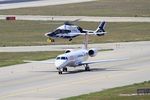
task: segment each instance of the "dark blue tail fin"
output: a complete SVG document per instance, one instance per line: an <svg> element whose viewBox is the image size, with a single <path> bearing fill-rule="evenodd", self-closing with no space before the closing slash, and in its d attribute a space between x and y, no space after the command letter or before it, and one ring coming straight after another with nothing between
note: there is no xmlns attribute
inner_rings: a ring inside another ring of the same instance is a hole
<svg viewBox="0 0 150 100"><path fill-rule="evenodd" d="M104 27L105 29L106 22L104 20L103 23L102 21L98 27L95 32L97 33L101 32L105 32Z"/></svg>

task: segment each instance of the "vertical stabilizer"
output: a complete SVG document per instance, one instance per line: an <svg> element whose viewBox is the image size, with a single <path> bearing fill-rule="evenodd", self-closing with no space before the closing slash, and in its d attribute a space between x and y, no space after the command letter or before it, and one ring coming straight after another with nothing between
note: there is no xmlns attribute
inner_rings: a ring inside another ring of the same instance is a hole
<svg viewBox="0 0 150 100"><path fill-rule="evenodd" d="M104 20L103 23L102 21L96 30L95 33L105 33L105 28L106 22Z"/></svg>

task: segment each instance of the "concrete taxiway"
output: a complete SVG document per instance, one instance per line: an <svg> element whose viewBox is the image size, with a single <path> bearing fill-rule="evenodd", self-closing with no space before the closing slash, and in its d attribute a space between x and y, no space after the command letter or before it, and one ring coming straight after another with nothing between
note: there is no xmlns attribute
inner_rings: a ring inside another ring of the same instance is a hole
<svg viewBox="0 0 150 100"><path fill-rule="evenodd" d="M148 80L150 80L150 66L149 68L150 62L150 42L128 42L128 43L108 44L104 44L104 46L108 46L110 48L114 48L114 50L112 51L99 52L97 56L88 60L92 60L106 59L117 58L128 58L127 60L114 62L104 63L95 64L91 65L91 70L90 72L86 72L84 71L84 67L75 68L69 68L69 72L65 73L62 75L58 75L54 65L50 64L29 63L10 66L2 68L0 68L0 100L45 100L58 99L88 93L102 90L115 87L127 85L135 83L142 82ZM103 49L103 45L99 45L99 49L101 46Z"/></svg>
<svg viewBox="0 0 150 100"><path fill-rule="evenodd" d="M33 15L0 15L0 19L6 20L5 19L7 18L5 17L11 16L15 16L16 18L16 20L26 20L41 21L67 21L65 20L69 21L73 21L77 19L80 19L80 21L95 22L105 21L108 22L150 22L150 17L101 17L85 16L49 16Z"/></svg>
<svg viewBox="0 0 150 100"><path fill-rule="evenodd" d="M0 0L0 10L9 9L19 8L30 7L37 7L41 6L56 5L66 4L73 3L77 3L84 2L95 1L93 0Z"/></svg>

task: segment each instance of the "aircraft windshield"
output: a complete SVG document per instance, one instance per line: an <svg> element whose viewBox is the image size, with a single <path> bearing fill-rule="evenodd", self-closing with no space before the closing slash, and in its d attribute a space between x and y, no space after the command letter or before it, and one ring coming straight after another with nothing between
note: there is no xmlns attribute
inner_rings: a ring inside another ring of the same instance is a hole
<svg viewBox="0 0 150 100"><path fill-rule="evenodd" d="M55 58L58 60L61 58L59 57Z"/></svg>
<svg viewBox="0 0 150 100"><path fill-rule="evenodd" d="M58 57L55 59L60 60L68 60L68 58L66 57Z"/></svg>
<svg viewBox="0 0 150 100"><path fill-rule="evenodd" d="M53 33L57 34L62 33L70 33L72 31L68 30L62 30L58 29Z"/></svg>

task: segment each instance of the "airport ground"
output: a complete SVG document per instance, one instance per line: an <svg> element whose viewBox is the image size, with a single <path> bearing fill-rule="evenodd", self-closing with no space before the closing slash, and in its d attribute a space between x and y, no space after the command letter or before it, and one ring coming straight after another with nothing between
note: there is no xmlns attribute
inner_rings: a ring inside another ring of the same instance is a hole
<svg viewBox="0 0 150 100"><path fill-rule="evenodd" d="M10 9L19 8L34 7L46 6L53 5L59 5L73 3L78 3L83 2L94 1L92 0L70 0L72 1L68 0L62 0L64 1L56 0L0 0L1 2L0 1L1 7L0 5L0 10Z"/></svg>
<svg viewBox="0 0 150 100"><path fill-rule="evenodd" d="M146 82L138 83L134 83L136 84L126 86L120 87L109 89L103 90L105 91L91 93L83 95L72 97L63 99L66 100L80 100L78 99L83 100L149 100L150 97L149 94L137 94L137 89L146 89L147 87L147 90L150 86L150 81L144 81Z"/></svg>
<svg viewBox="0 0 150 100"><path fill-rule="evenodd" d="M14 65L0 68L0 99L5 100L19 100L34 99L38 100L42 99L46 100L64 98L103 90L115 87L122 86L145 81L150 80L149 75L150 77L149 70L150 72L149 63L150 59L149 50L150 52L149 44L150 46L149 26L150 24L146 22L142 23L133 22L121 23L108 23L107 29L109 34L103 37L91 37L90 42L95 43L98 39L98 43L104 43L96 46L96 47L101 48L113 48L113 51L99 52L96 57L88 60L93 60L115 58L123 58L121 57L129 58L128 60L124 61L109 63L104 63L91 65L92 72L85 72L83 68L70 68L68 73L61 76L57 75L57 72L54 65L31 63ZM125 0L120 0L118 3L118 0L100 0L85 3L69 4L62 5L56 6L38 7L34 8L26 8L6 10L0 10L0 14L13 15L32 15L61 15L82 16L80 15L89 16L112 16L116 17L120 16L133 17L149 17L150 12L149 7L149 0L131 0L133 1ZM15 46L44 45L48 45L45 40L44 33L58 27L56 26L54 21L52 25L44 21L8 21L0 20L0 27L2 27L0 31L0 45L5 47L10 46ZM46 52L36 52L33 58L36 56L38 56L38 60L44 59L48 57L47 55L51 52L47 47L39 47L43 51L44 48ZM98 23L82 22L78 24L85 28L90 29L95 29ZM4 53L7 55L17 56L27 55L29 59L31 55L30 52L22 54L20 52L13 55L12 53ZM56 48L61 45L62 40L58 40L56 44L49 47L57 46L53 49L61 49L67 48L65 44L62 48ZM72 41L71 44L77 44L76 40L83 39L80 37ZM31 46L31 47L34 52L38 49ZM104 42L119 42L115 43L106 44ZM9 50L13 50L16 47L8 48ZM130 42L132 41L144 41L142 42ZM29 48L23 47L25 51ZM79 45L76 45L76 48L79 48ZM76 10L77 7L81 10ZM119 43L121 42L128 42L126 43ZM106 94L111 95L109 93L107 92ZM138 97L134 99L138 100ZM67 44L69 43L67 42L64 43ZM36 54L39 53L39 56ZM80 43L83 41L79 41Z"/></svg>
<svg viewBox="0 0 150 100"><path fill-rule="evenodd" d="M109 44L104 44L105 47L107 45L107 46L114 49L113 51L101 52L99 52L97 56L89 59L90 61L93 60L103 59L120 58L130 58L126 60L108 63L103 63L90 65L91 69L90 73L84 71L84 67L75 68L68 68L69 72L65 73L62 75L58 75L57 71L54 65L48 64L30 63L24 64L20 64L6 67L0 68L0 83L1 81L0 88L0 99L7 100L12 99L10 100L16 99L14 100L25 99L46 99L44 100L53 99L65 98L67 97L85 94L110 88L123 86L135 83L143 82L144 81L149 80L150 71L149 64L150 57L149 53L150 49L150 42L146 41L144 42L138 42L118 43L120 44L113 43ZM103 46L101 45L100 45L96 47L102 48Z"/></svg>

